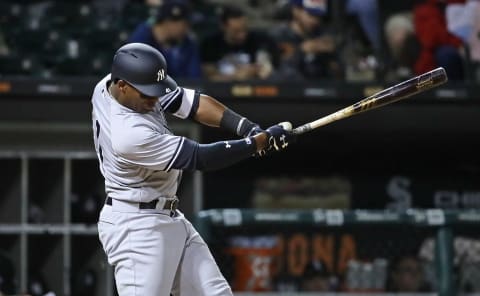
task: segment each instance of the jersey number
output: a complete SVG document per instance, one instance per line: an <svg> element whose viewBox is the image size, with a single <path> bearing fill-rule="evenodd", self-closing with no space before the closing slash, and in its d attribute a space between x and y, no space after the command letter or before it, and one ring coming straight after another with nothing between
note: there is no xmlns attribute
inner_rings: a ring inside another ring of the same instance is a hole
<svg viewBox="0 0 480 296"><path fill-rule="evenodd" d="M100 134L100 125L97 119L96 122L96 132L97 142ZM99 143L99 156L102 163L103 163L103 157L102 148Z"/></svg>

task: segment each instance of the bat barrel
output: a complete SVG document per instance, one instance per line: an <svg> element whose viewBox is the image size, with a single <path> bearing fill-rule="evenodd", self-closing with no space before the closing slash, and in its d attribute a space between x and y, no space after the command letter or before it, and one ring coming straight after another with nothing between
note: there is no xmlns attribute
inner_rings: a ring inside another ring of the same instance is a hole
<svg viewBox="0 0 480 296"><path fill-rule="evenodd" d="M358 113L386 105L426 91L445 83L448 81L448 77L444 68L440 67L410 79L388 88L373 95L354 104L353 107L352 113Z"/></svg>
<svg viewBox="0 0 480 296"><path fill-rule="evenodd" d="M447 82L448 81L448 77L444 68L440 67L395 85L379 92L356 103L343 109L324 117L298 127L293 130L293 133L298 134L302 134L311 130L338 120L379 107L401 100L436 87Z"/></svg>
<svg viewBox="0 0 480 296"><path fill-rule="evenodd" d="M425 73L415 77L396 85L385 90L386 93L394 99L401 99L423 92L438 86L447 82L448 81L448 77L444 68L441 67ZM378 94L384 95L382 91Z"/></svg>

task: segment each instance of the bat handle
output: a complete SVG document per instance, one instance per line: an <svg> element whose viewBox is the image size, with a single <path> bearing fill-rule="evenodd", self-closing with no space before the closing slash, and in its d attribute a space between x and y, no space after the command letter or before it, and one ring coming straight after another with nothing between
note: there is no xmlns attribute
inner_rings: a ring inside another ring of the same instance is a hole
<svg viewBox="0 0 480 296"><path fill-rule="evenodd" d="M347 116L348 116L348 112L351 108L352 107L347 107L329 115L308 123L302 125L292 130L293 133L297 135L303 134L319 127L322 126L326 125L343 118Z"/></svg>
<svg viewBox="0 0 480 296"><path fill-rule="evenodd" d="M311 125L308 123L297 127L292 130L292 133L296 135L300 135L305 133L311 131L312 129Z"/></svg>

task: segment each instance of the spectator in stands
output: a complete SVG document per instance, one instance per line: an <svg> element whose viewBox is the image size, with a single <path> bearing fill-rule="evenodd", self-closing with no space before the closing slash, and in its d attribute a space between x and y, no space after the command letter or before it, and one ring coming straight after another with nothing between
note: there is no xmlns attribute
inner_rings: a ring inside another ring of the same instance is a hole
<svg viewBox="0 0 480 296"><path fill-rule="evenodd" d="M145 0L145 3L147 6L154 7L162 5L162 0Z"/></svg>
<svg viewBox="0 0 480 296"><path fill-rule="evenodd" d="M389 278L387 284L387 290L390 292L428 292L431 290L426 283L424 279L424 272L422 264L416 255L411 255L409 254L396 257L390 262L390 269Z"/></svg>
<svg viewBox="0 0 480 296"><path fill-rule="evenodd" d="M461 39L448 32L444 10L447 0L418 0L414 7L414 22L416 34L421 46L420 56L413 67L417 75L433 69L436 67L441 66L445 68L450 80L462 80L464 75L463 64L461 53L463 50L463 45Z"/></svg>
<svg viewBox="0 0 480 296"><path fill-rule="evenodd" d="M278 11L278 8L280 8L285 0L234 0L236 1L228 0L203 0L203 1L215 6L220 7L227 5L231 5L234 1L236 7L240 8L245 14L248 20L249 25L252 28L261 29L268 29L275 24L275 15Z"/></svg>
<svg viewBox="0 0 480 296"><path fill-rule="evenodd" d="M313 292L313 291L322 292L332 291L336 290L332 286L332 277L330 273L327 269L325 265L322 261L312 261L305 267L304 272L301 279L300 286L300 291Z"/></svg>
<svg viewBox="0 0 480 296"><path fill-rule="evenodd" d="M478 6L475 11L475 21L473 31L470 40L469 45L470 43L470 51L471 61L473 62L474 68L474 80L478 82L480 81L480 6Z"/></svg>
<svg viewBox="0 0 480 296"><path fill-rule="evenodd" d="M138 25L128 40L128 43L135 42L145 43L159 50L165 57L167 61L169 74L178 78L199 78L201 74L198 44L192 35L189 26L189 5L184 1L174 0L170 0L165 2L159 7L154 20L150 20Z"/></svg>
<svg viewBox="0 0 480 296"><path fill-rule="evenodd" d="M285 78L293 79L298 78L339 78L343 75L336 52L337 48L335 40L331 31L327 26L325 16L327 12L327 1L290 0L291 8L291 20L287 23L272 31L281 51L281 64L280 74Z"/></svg>
<svg viewBox="0 0 480 296"><path fill-rule="evenodd" d="M385 38L388 48L388 52L386 62L386 69L387 71L386 80L403 80L413 75L415 63L418 59L420 51L420 45L416 36L411 12L402 12L390 16L387 20L384 27Z"/></svg>
<svg viewBox="0 0 480 296"><path fill-rule="evenodd" d="M446 23L449 32L460 38L464 43L468 43L471 33L473 29L475 13L476 7L480 5L479 0L449 0L445 8Z"/></svg>
<svg viewBox="0 0 480 296"><path fill-rule="evenodd" d="M473 31L470 38L470 46L471 56L472 60L478 64L480 64L480 5L476 7L476 9L474 13L475 17L474 16L475 21L474 24ZM477 79L480 80L480 74L479 72Z"/></svg>
<svg viewBox="0 0 480 296"><path fill-rule="evenodd" d="M378 71L378 58L380 49L379 20L378 0L344 0L345 11L334 17L342 17L340 29L340 34L335 34L337 44L341 44L340 48L340 59L344 66L345 80L350 81L371 81L375 79Z"/></svg>
<svg viewBox="0 0 480 296"><path fill-rule="evenodd" d="M266 34L262 32L248 29L248 19L242 10L233 6L224 6L220 13L221 29L204 38L201 45L201 51L202 67L205 75L210 79L218 81L256 79L264 79L269 78L273 71L278 56L274 41Z"/></svg>
<svg viewBox="0 0 480 296"><path fill-rule="evenodd" d="M347 13L351 14L356 15L361 26L364 32L373 48L378 49L380 46L379 21L378 3L377 0L346 0L346 7Z"/></svg>
<svg viewBox="0 0 480 296"><path fill-rule="evenodd" d="M450 0L446 8L446 14L447 24L449 31L461 39L468 47L470 60L476 63L480 62L480 1L476 0Z"/></svg>

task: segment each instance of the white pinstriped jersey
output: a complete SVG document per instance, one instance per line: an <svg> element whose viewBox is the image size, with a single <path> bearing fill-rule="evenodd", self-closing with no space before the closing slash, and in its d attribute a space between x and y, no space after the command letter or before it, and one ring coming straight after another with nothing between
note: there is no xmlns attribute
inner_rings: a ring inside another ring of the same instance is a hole
<svg viewBox="0 0 480 296"><path fill-rule="evenodd" d="M154 199L164 197L170 198L174 196L181 178L181 170L169 169L177 156L184 142L184 138L172 134L167 125L163 111L173 104L179 107L173 115L182 118L187 118L192 110L195 94L194 90L179 87L174 91L160 98L153 111L145 114L138 113L120 104L108 93L107 84L110 80L109 74L96 85L92 97L93 110L92 115L95 147L100 165L100 169L105 179L106 192L109 197L115 199L138 202L148 202Z"/></svg>

